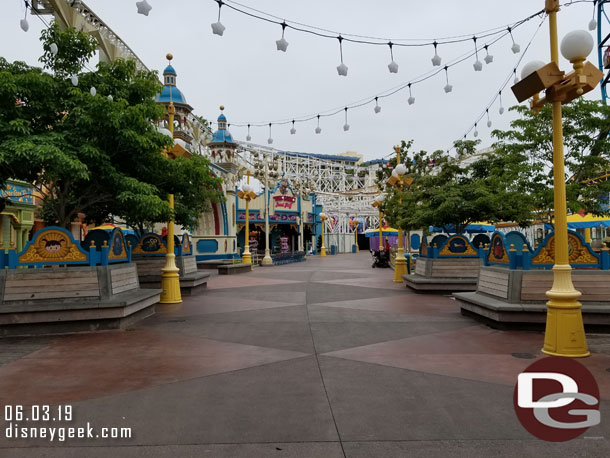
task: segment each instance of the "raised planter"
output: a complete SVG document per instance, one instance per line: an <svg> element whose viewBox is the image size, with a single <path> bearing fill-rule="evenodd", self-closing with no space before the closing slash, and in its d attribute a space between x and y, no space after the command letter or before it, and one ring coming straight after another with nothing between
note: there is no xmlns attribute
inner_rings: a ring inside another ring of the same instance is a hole
<svg viewBox="0 0 610 458"><path fill-rule="evenodd" d="M133 251L133 259L138 266L139 280L142 288L161 288L161 280L162 270L165 265L165 257L167 253L167 245L165 239L155 233L147 233L142 236ZM192 253L192 247L189 236L185 232L180 239L176 235L174 252L176 265L179 270L179 277L181 294L186 296L195 294L206 288L210 274L198 271L196 258Z"/></svg>
<svg viewBox="0 0 610 458"><path fill-rule="evenodd" d="M459 304L462 313L479 319L494 327L543 328L546 320L546 297L545 292L551 289L553 281L553 272L536 270L511 270L505 267L493 266L482 266L478 286L476 292L461 292L453 294ZM572 270L572 280L575 288L583 294L579 299L582 304L583 323L587 326L605 327L610 331L610 271L590 270Z"/></svg>
<svg viewBox="0 0 610 458"><path fill-rule="evenodd" d="M0 336L11 336L45 334L55 334L123 328L154 313L154 304L159 301L160 290L140 289L135 265L131 263L104 266L60 267L41 269L26 269L0 270Z"/></svg>
<svg viewBox="0 0 610 458"><path fill-rule="evenodd" d="M463 314L472 316L494 327L509 328L509 327L542 329L546 320L546 291L551 289L553 282L553 273L550 269L554 263L554 233L549 234L545 240L536 250L532 250L524 239L518 248L512 242L507 250L507 236L496 232L491 239L491 247L484 249L484 262L491 265L481 267L476 291L465 293L454 293ZM568 235L570 247L570 263L572 267L572 281L575 289L581 292L582 313L585 326L597 330L610 331L610 263L607 249L596 254L582 239L578 234L570 231Z"/></svg>
<svg viewBox="0 0 610 458"><path fill-rule="evenodd" d="M437 236L432 241L432 246L428 246L427 239L423 239L416 265L414 274L402 276L407 286L415 291L432 292L475 291L481 262L478 251L465 236L455 235L448 238L442 235L442 239ZM440 241L442 245L438 248L435 240Z"/></svg>
<svg viewBox="0 0 610 458"><path fill-rule="evenodd" d="M230 264L218 266L218 273L221 275L230 275L249 272L252 270L252 264L246 263L240 263L236 264Z"/></svg>
<svg viewBox="0 0 610 458"><path fill-rule="evenodd" d="M85 251L64 228L50 227L38 231L21 252L10 250L0 256L0 281L0 336L67 333L122 328L154 313L154 304L159 301L160 290L140 290L136 265L130 262L131 253L120 230L116 228L98 251L94 244Z"/></svg>

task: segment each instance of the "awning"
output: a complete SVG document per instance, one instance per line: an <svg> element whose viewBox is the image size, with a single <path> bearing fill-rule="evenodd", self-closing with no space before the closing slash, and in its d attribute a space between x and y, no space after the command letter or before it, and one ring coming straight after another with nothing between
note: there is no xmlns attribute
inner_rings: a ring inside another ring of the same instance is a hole
<svg viewBox="0 0 610 458"><path fill-rule="evenodd" d="M599 217L588 214L582 215L577 213L568 216L567 219L569 229L599 228L600 227L610 227L610 216L605 216Z"/></svg>
<svg viewBox="0 0 610 458"><path fill-rule="evenodd" d="M397 236L398 234L398 230L394 228L388 227L384 227L386 228L382 228L382 236ZM379 235L379 228L375 229L370 229L366 231L365 230L365 235L367 238L372 237L378 237Z"/></svg>

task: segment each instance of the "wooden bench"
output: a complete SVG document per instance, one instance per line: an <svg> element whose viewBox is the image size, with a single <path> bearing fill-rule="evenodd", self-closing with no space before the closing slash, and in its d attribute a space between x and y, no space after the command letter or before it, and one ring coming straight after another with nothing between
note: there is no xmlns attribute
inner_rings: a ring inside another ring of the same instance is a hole
<svg viewBox="0 0 610 458"><path fill-rule="evenodd" d="M415 274L402 276L407 286L416 291L440 292L453 291L472 291L476 289L480 266L480 258L461 258L457 257L447 258L432 258L418 257L415 269Z"/></svg>
<svg viewBox="0 0 610 458"><path fill-rule="evenodd" d="M154 304L159 301L160 290L140 290L136 266L132 262L105 266L82 266L0 270L0 336L13 336L43 334L56 334L120 328L127 326L154 313Z"/></svg>
<svg viewBox="0 0 610 458"><path fill-rule="evenodd" d="M240 263L236 264L229 264L218 266L218 273L221 275L230 275L248 272L252 271L252 265L248 263Z"/></svg>
<svg viewBox="0 0 610 458"><path fill-rule="evenodd" d="M553 271L540 269L525 270L519 269L513 270L499 266L482 266L480 272L478 286L476 292L454 293L463 314L468 315L485 322L493 327L508 328L522 328L543 329L546 318L546 303L548 299L545 293L552 288L553 280ZM582 313L585 326L594 326L610 329L610 271L575 269L571 271L574 288L583 294L578 300L583 304Z"/></svg>

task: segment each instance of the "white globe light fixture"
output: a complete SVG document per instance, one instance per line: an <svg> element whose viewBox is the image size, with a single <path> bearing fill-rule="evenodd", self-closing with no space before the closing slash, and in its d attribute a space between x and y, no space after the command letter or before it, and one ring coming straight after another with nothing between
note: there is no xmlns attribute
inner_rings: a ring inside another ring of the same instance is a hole
<svg viewBox="0 0 610 458"><path fill-rule="evenodd" d="M529 62L522 67L521 74L521 79L524 79L533 73L541 68L546 65L544 61L537 60Z"/></svg>
<svg viewBox="0 0 610 458"><path fill-rule="evenodd" d="M592 38L590 33L584 30L574 30L576 31L569 32L561 41L560 49L563 56L572 63L582 61L589 55L593 48L594 44L593 38Z"/></svg>
<svg viewBox="0 0 610 458"><path fill-rule="evenodd" d="M407 170L407 168L404 163L399 163L394 169L394 170L398 176L402 176L406 174Z"/></svg>

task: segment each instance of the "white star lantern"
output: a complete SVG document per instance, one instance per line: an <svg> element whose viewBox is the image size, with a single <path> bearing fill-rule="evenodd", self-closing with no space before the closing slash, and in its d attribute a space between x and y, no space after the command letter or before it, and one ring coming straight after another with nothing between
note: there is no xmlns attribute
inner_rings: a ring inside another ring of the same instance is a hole
<svg viewBox="0 0 610 458"><path fill-rule="evenodd" d="M488 128L492 126L492 121L490 120L487 121L487 126Z"/></svg>
<svg viewBox="0 0 610 458"><path fill-rule="evenodd" d="M474 137L478 137L478 129L477 131L475 127L474 136Z"/></svg>
<svg viewBox="0 0 610 458"><path fill-rule="evenodd" d="M350 127L349 124L345 123L347 124L344 124L343 129L344 131L348 131Z"/></svg>
<svg viewBox="0 0 610 458"><path fill-rule="evenodd" d="M514 42L511 48L511 49L514 54L516 54L520 52L520 45Z"/></svg>
<svg viewBox="0 0 610 458"><path fill-rule="evenodd" d="M504 112L504 107L502 106L501 105L499 109L499 113L501 116Z"/></svg>
<svg viewBox="0 0 610 458"><path fill-rule="evenodd" d="M294 127L293 126L290 130L290 134L292 135L296 134L296 128Z"/></svg>
<svg viewBox="0 0 610 458"><path fill-rule="evenodd" d="M280 38L282 39L276 40L276 46L278 51L286 52L289 44L285 38L284 37Z"/></svg>
<svg viewBox="0 0 610 458"><path fill-rule="evenodd" d="M415 102L415 97L411 96L408 99L408 103L409 105L413 105Z"/></svg>
<svg viewBox="0 0 610 458"><path fill-rule="evenodd" d="M322 130L321 127L317 126L319 127L316 127L315 132L316 134L320 134Z"/></svg>
<svg viewBox="0 0 610 458"><path fill-rule="evenodd" d="M71 78L71 82L73 86L78 86L79 80L77 75L73 75Z"/></svg>
<svg viewBox="0 0 610 458"><path fill-rule="evenodd" d="M441 57L439 57L435 50L435 54L431 60L433 66L440 66L441 64Z"/></svg>
<svg viewBox="0 0 610 458"><path fill-rule="evenodd" d="M477 71L482 71L483 66L481 62L477 59L473 65L474 70Z"/></svg>
<svg viewBox="0 0 610 458"><path fill-rule="evenodd" d="M20 20L20 26L23 31L26 32L29 30L29 24L26 18Z"/></svg>
<svg viewBox="0 0 610 458"><path fill-rule="evenodd" d="M273 142L273 140L270 136L267 141L269 143L267 144L272 144Z"/></svg>
<svg viewBox="0 0 610 458"><path fill-rule="evenodd" d="M52 55L55 56L57 55L58 51L58 47L56 43L52 43L49 45L49 49Z"/></svg>
<svg viewBox="0 0 610 458"><path fill-rule="evenodd" d="M381 111L381 107L379 106L377 97L375 98L376 106L375 104L374 110L375 114L377 114Z"/></svg>
<svg viewBox="0 0 610 458"><path fill-rule="evenodd" d="M487 54L484 60L486 64L489 64L493 62L493 55Z"/></svg>
<svg viewBox="0 0 610 458"><path fill-rule="evenodd" d="M143 1L136 2L137 10L138 14L141 14L145 16L148 16L150 11L153 7L146 1L148 0L141 0Z"/></svg>
<svg viewBox="0 0 610 458"><path fill-rule="evenodd" d="M597 22L594 18L589 22L588 27L590 31L594 31L597 27Z"/></svg>
<svg viewBox="0 0 610 458"><path fill-rule="evenodd" d="M391 74L392 73L398 73L398 68L399 68L398 64L394 61L392 61L389 65L388 63L388 68Z"/></svg>
<svg viewBox="0 0 610 458"><path fill-rule="evenodd" d="M246 141L251 141L252 137L248 134L246 138Z"/></svg>
<svg viewBox="0 0 610 458"><path fill-rule="evenodd" d="M219 20L218 22L214 23L211 24L212 30L214 35L215 34L221 36L223 36L223 34L226 28L225 27Z"/></svg>
<svg viewBox="0 0 610 458"><path fill-rule="evenodd" d="M347 76L348 71L348 67L343 63L342 63L336 67L337 71L340 76Z"/></svg>
<svg viewBox="0 0 610 458"><path fill-rule="evenodd" d="M446 93L450 93L452 90L453 86L449 84L446 84L445 88L444 86L444 90Z"/></svg>

